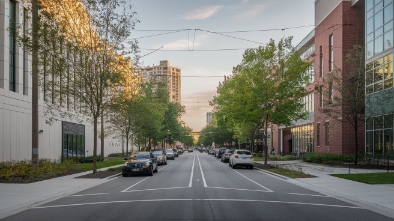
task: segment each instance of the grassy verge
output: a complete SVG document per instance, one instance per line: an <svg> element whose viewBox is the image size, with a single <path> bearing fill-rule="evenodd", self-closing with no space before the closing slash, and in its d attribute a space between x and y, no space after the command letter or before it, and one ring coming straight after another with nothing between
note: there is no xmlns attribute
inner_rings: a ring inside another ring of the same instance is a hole
<svg viewBox="0 0 394 221"><path fill-rule="evenodd" d="M292 155L283 155L285 156L277 155L268 155L268 161L286 161L297 160L299 159L298 156ZM264 156L255 156L254 159L255 163L257 161L263 161L265 160Z"/></svg>
<svg viewBox="0 0 394 221"><path fill-rule="evenodd" d="M274 173L294 179L299 178L309 178L314 177L314 176L297 171L289 170L281 168L272 168L268 169L265 170L267 170Z"/></svg>
<svg viewBox="0 0 394 221"><path fill-rule="evenodd" d="M297 171L283 168L278 167L264 168L264 165L257 163L255 163L254 166L268 171L274 173L287 177L294 179L299 178L309 178L316 177L309 174L306 174L301 171Z"/></svg>
<svg viewBox="0 0 394 221"><path fill-rule="evenodd" d="M97 164L96 165L98 169L122 164L126 161L122 160L108 160L110 161L97 162ZM83 164L75 164L71 165L71 168L74 169L87 171L89 170L93 170L93 163L85 163Z"/></svg>
<svg viewBox="0 0 394 221"><path fill-rule="evenodd" d="M364 183L369 184L394 184L394 173L392 172L388 173L386 172L382 172L380 173L373 173L353 174L334 174L330 175L336 177L350 180Z"/></svg>
<svg viewBox="0 0 394 221"><path fill-rule="evenodd" d="M116 167L107 169L107 171L114 172L118 172L118 173L122 172L122 167L120 166L121 167Z"/></svg>

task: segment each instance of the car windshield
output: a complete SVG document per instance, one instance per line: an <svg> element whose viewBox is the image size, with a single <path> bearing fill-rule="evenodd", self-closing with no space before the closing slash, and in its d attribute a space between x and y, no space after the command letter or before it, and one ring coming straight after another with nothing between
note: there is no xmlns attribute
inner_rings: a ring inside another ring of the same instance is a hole
<svg viewBox="0 0 394 221"><path fill-rule="evenodd" d="M173 150L171 149L166 149L165 152L168 153L173 153Z"/></svg>
<svg viewBox="0 0 394 221"><path fill-rule="evenodd" d="M148 154L135 154L135 155L131 157L131 159L135 159L139 160L144 159L149 159L150 157L150 155Z"/></svg>
<svg viewBox="0 0 394 221"><path fill-rule="evenodd" d="M237 151L238 154L245 155L251 155L251 152L247 151Z"/></svg>
<svg viewBox="0 0 394 221"><path fill-rule="evenodd" d="M156 151L152 153L154 156L161 156L164 154L160 151Z"/></svg>
<svg viewBox="0 0 394 221"><path fill-rule="evenodd" d="M233 153L235 151L233 150L229 150L228 153Z"/></svg>

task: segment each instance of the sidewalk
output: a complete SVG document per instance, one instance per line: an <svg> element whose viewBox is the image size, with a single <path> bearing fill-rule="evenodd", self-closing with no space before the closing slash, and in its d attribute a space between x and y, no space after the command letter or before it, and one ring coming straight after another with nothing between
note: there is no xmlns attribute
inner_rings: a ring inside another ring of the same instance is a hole
<svg viewBox="0 0 394 221"><path fill-rule="evenodd" d="M33 207L41 205L78 192L101 184L109 181L111 177L103 179L95 179L81 178L73 179L76 177L91 173L90 171L79 173L43 181L32 183L24 184L4 183L0 183L0 219L1 219ZM99 169L100 172L112 167Z"/></svg>
<svg viewBox="0 0 394 221"><path fill-rule="evenodd" d="M287 181L314 191L342 200L373 211L389 217L394 218L394 185L373 185L356 182L331 176L328 174L349 174L349 168L344 168L332 167L315 164L311 164L298 160L296 161L270 161L269 164L275 164L298 170L300 167L304 173L316 176L315 178L287 179ZM386 170L353 169L351 167L350 173L363 173L386 172Z"/></svg>

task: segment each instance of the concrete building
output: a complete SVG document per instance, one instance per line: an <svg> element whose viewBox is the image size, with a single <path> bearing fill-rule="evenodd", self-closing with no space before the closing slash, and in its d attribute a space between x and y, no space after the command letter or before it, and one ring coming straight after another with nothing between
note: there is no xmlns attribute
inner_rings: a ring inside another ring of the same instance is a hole
<svg viewBox="0 0 394 221"><path fill-rule="evenodd" d="M155 66L154 64L152 67L149 66L141 69L140 76L144 81L148 81L153 78L157 80L161 80L167 83L167 85L169 93L170 101L172 102L176 102L181 103L181 69L177 67L173 66L170 65L170 61L166 60L162 60L164 61L160 61L160 65Z"/></svg>
<svg viewBox="0 0 394 221"><path fill-rule="evenodd" d="M31 25L26 18L31 17L28 7L22 3L26 1L10 0L1 0L0 3L0 162L9 161L31 160L32 154L32 78L31 72L32 68L31 55L18 42L14 30L21 26L21 33L26 34ZM46 90L44 81L56 81L47 76L40 76L41 82L39 98L39 158L45 158L53 160L59 160L63 157L78 157L92 155L93 151L93 126L90 119L82 114L77 114L72 117L68 114L62 115L59 111L55 117L49 111L48 104L44 99L49 96L50 90ZM80 111L83 106L78 98L68 94L63 97L68 101L58 108L66 113L74 114ZM117 152L122 152L121 139L114 135L109 135L105 140L105 154ZM100 154L100 142L98 139L98 154ZM46 73L41 66L41 74ZM55 96L55 103L60 100ZM57 78L60 83L62 79ZM50 46L51 47L49 42L45 42Z"/></svg>

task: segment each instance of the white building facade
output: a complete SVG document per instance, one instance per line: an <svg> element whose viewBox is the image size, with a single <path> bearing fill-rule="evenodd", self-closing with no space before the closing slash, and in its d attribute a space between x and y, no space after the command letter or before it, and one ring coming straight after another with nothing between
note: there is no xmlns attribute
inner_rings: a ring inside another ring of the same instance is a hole
<svg viewBox="0 0 394 221"><path fill-rule="evenodd" d="M20 33L26 34L31 25L26 19L32 15L21 2L12 0L1 0L0 3L0 162L11 161L31 160L32 152L32 93L31 54L19 44L13 31L17 26ZM47 123L54 117L48 114L47 106L43 100L44 94L41 83L39 99L39 158L44 158L54 160L71 157L91 156L93 152L93 126L89 119L83 116L77 117L69 117L59 115L52 123ZM105 155L112 153L117 153L122 152L122 145L121 138L109 135L105 140ZM100 154L100 141L98 141L98 154Z"/></svg>

